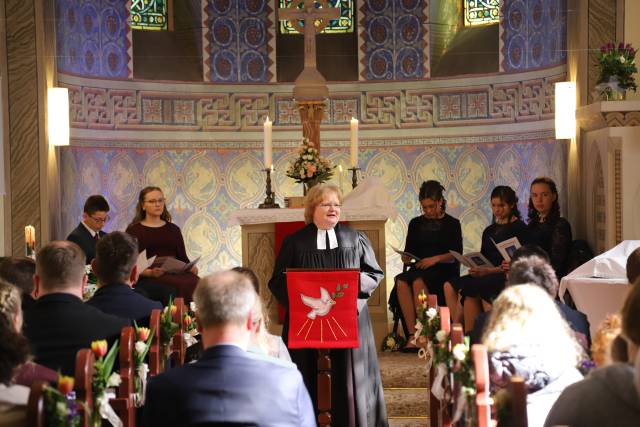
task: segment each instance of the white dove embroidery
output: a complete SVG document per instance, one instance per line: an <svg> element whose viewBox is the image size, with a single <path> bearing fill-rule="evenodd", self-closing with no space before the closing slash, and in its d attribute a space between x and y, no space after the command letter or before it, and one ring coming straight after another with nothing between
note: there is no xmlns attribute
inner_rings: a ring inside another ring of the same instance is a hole
<svg viewBox="0 0 640 427"><path fill-rule="evenodd" d="M330 312L332 306L336 304L336 301L331 298L329 292L325 288L321 287L320 290L320 298L313 298L300 293L301 299L304 304L312 309L307 315L308 318L314 320L318 316L324 316Z"/></svg>

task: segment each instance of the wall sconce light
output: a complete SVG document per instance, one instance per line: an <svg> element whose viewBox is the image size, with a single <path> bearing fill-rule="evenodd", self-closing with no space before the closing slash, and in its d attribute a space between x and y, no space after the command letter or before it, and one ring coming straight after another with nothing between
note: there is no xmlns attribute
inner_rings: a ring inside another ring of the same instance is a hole
<svg viewBox="0 0 640 427"><path fill-rule="evenodd" d="M69 146L69 111L68 88L52 87L48 89L48 137L50 145L59 146Z"/></svg>
<svg viewBox="0 0 640 427"><path fill-rule="evenodd" d="M576 86L575 82L557 82L555 85L555 139L571 139L576 137Z"/></svg>

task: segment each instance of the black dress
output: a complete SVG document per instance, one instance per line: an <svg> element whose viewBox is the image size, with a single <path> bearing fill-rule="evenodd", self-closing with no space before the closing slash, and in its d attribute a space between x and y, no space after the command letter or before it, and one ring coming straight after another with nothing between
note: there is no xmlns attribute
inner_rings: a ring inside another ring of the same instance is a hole
<svg viewBox="0 0 640 427"><path fill-rule="evenodd" d="M529 233L527 227L523 221L518 219L518 220L505 224L501 224L493 223L483 230L482 239L481 252L494 266L498 266L502 263L503 259L496 247L494 243L499 243L510 238L517 237L521 245L530 243ZM462 297L478 297L486 301L491 302L495 299L504 288L506 279L504 272L498 272L479 277L475 277L468 275L459 278L451 282L452 286L461 293Z"/></svg>
<svg viewBox="0 0 640 427"><path fill-rule="evenodd" d="M388 426L386 410L376 350L367 304L367 299L375 290L383 277L383 272L379 266L368 238L364 234L339 223L335 226L338 248L323 250L317 249L317 228L313 223L306 226L301 230L285 238L277 259L273 275L269 283L269 288L280 303L288 309L288 298L285 272L287 268L321 268L325 269L352 268L360 268L360 286L357 303L358 307L358 329L359 347L352 349L336 349L330 351L332 366L332 426ZM301 372L317 412L317 392L316 377L317 351L312 349L289 349L291 358ZM288 343L288 311L285 317L282 335L284 342Z"/></svg>
<svg viewBox="0 0 640 427"><path fill-rule="evenodd" d="M442 219L429 219L422 215L414 218L409 222L405 250L422 259L447 253L451 250L462 253L462 235L460 221L445 213ZM407 271L396 276L396 280L401 280L410 284L418 278L422 278L430 293L438 295L438 305L445 305L443 289L444 282L459 277L459 263L455 262L439 263L427 269L420 269L413 266Z"/></svg>
<svg viewBox="0 0 640 427"><path fill-rule="evenodd" d="M527 226L532 239L532 243L536 244L546 251L550 258L551 264L555 271L559 280L567 274L568 261L572 240L571 224L564 217L558 217L554 219L549 217L544 223L533 219Z"/></svg>

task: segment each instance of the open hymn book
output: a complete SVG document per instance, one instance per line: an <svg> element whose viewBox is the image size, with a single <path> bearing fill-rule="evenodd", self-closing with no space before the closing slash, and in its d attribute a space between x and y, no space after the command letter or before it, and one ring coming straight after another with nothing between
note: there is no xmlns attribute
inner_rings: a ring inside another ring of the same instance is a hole
<svg viewBox="0 0 640 427"><path fill-rule="evenodd" d="M141 272L148 268L162 268L168 273L180 273L189 271L196 265L200 258L200 256L188 263L179 260L173 257L167 256L158 257L154 256L147 259L146 250L143 250L139 255L136 264L138 267L138 271Z"/></svg>
<svg viewBox="0 0 640 427"><path fill-rule="evenodd" d="M408 257L411 259L411 262L415 262L420 260L421 259L417 256L409 252L403 251L397 248L392 245L390 245L393 250L397 253Z"/></svg>
<svg viewBox="0 0 640 427"><path fill-rule="evenodd" d="M496 267L480 252L474 252L468 253L463 255L453 250L449 250L449 253L451 253L457 261L458 261L463 265L469 268L480 267Z"/></svg>

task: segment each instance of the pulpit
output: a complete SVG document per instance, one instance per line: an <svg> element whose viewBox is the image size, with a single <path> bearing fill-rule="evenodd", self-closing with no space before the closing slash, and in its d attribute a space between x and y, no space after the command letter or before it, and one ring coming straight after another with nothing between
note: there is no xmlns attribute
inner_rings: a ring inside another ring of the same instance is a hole
<svg viewBox="0 0 640 427"><path fill-rule="evenodd" d="M277 302L267 287L268 282L272 275L275 261L276 239L276 224L283 223L300 222L304 220L303 209L241 209L232 213L231 218L232 224L240 224L242 231L242 258L243 266L250 268L257 274L261 283L261 299L270 320L269 329L271 333L280 335L282 326L278 317ZM365 208L349 207L345 200L341 215L341 221L347 221L350 226L365 233L370 240L379 264L384 272L386 267L385 244L385 224L387 220L393 213L389 208ZM368 303L376 343L380 343L388 331L388 322L385 279L383 279L374 294L369 298Z"/></svg>

